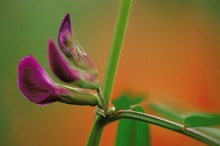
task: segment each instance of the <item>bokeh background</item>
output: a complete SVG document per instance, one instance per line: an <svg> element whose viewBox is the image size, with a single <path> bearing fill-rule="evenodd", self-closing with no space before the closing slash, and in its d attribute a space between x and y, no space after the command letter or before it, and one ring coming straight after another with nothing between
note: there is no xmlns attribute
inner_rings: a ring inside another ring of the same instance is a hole
<svg viewBox="0 0 220 146"><path fill-rule="evenodd" d="M57 103L42 107L37 106L23 98L17 87L16 81L17 75L17 64L21 58L31 53L42 65L55 81L61 83L52 73L49 68L47 56L47 39L51 38L57 41L57 34L60 23L64 15L68 12L70 13L75 34L78 40L99 69L99 79L102 80L106 61L117 15L119 3L119 0L104 1L102 0L40 0L36 1L32 0L22 0L16 1L12 0L2 1L0 3L0 89L0 145L15 146L73 146L81 146L85 145L92 123L94 115L94 108L73 106ZM220 0L170 0L166 1L162 0L134 0L128 27L124 43L113 92L113 98L117 97L123 91L128 91L134 94L140 93L148 96L148 99L165 104L178 107L188 111L220 112L220 21ZM205 145L185 136L155 126L151 126L151 141L153 146L162 145L203 146ZM102 140L101 145L106 146L110 146L114 145L117 123L113 123L105 128Z"/></svg>

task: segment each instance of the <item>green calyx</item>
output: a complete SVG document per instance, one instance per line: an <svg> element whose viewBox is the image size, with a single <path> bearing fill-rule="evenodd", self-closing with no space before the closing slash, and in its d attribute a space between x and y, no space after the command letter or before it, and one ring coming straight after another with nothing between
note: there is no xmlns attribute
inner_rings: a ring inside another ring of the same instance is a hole
<svg viewBox="0 0 220 146"><path fill-rule="evenodd" d="M70 94L64 94L60 96L64 97L58 102L61 102L74 105L82 105L95 106L99 105L99 102L97 94L94 93L88 90L84 89L77 88L73 88L66 86L63 85L61 86L67 89L72 93Z"/></svg>

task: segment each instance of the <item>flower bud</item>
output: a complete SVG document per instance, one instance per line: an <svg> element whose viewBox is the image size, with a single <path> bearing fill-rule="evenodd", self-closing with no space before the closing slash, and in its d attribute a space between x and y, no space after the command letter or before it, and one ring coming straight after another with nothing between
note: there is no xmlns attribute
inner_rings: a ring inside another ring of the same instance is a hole
<svg viewBox="0 0 220 146"><path fill-rule="evenodd" d="M92 89L97 89L99 86L99 81L96 76L88 72L81 70L77 68L71 68L67 61L65 60L56 47L53 41L51 40L49 40L48 47L49 61L51 69L56 76L63 81L68 83L72 83L78 87Z"/></svg>
<svg viewBox="0 0 220 146"><path fill-rule="evenodd" d="M72 31L70 16L69 14L66 14L62 21L59 31L58 38L58 42L61 49L64 54L79 68L86 71L91 73L96 76L97 76L98 72L97 68L87 55L83 49L77 41Z"/></svg>

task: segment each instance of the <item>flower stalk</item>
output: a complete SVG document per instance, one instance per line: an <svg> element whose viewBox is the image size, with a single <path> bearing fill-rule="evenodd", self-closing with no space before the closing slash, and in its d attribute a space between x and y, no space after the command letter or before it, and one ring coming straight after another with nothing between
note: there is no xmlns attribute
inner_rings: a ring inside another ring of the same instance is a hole
<svg viewBox="0 0 220 146"><path fill-rule="evenodd" d="M101 138L104 127L105 127L104 118L101 114L96 114L95 119L93 123L92 129L86 144L88 146L99 146L99 145Z"/></svg>
<svg viewBox="0 0 220 146"><path fill-rule="evenodd" d="M115 78L115 76L120 55L125 35L131 8L132 2L132 0L121 0L120 5L119 12L115 28L109 53L105 69L103 82L102 85L103 94L106 100L108 106L110 99L112 91Z"/></svg>
<svg viewBox="0 0 220 146"><path fill-rule="evenodd" d="M119 59L122 46L125 34L131 7L132 3L132 0L121 0L119 10L119 12L112 41L106 65L102 87L103 92L100 91L102 90L98 90L99 95L100 97L106 105L106 111L108 110L108 106L110 99L116 72L117 68L118 61ZM96 119L94 123L93 127L90 133L89 140L88 138L87 146L98 146L101 139L101 137L104 126L103 124L100 125L98 121L99 121L104 117L100 116L97 116L96 114Z"/></svg>

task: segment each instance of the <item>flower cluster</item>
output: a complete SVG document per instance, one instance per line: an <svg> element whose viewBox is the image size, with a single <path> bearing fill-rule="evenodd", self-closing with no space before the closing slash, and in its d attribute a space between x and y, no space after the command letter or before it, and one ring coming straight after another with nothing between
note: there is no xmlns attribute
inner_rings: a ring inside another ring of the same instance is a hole
<svg viewBox="0 0 220 146"><path fill-rule="evenodd" d="M42 67L32 55L27 56L21 59L18 65L18 76L17 80L18 86L21 92L27 99L36 104L41 105L46 105L57 101L69 104L82 105L88 105L95 106L99 104L98 95L88 89L97 90L99 87L99 81L97 78L98 71L94 64L87 55L83 49L77 41L72 31L70 16L69 14L66 14L61 23L60 28L58 34L58 43L61 50L63 54L59 51L56 46L52 39L48 41L48 55L50 67L53 73L61 80L66 83L70 83L76 87L74 88L56 83L50 77ZM64 54L68 59L68 60L62 55Z"/></svg>

